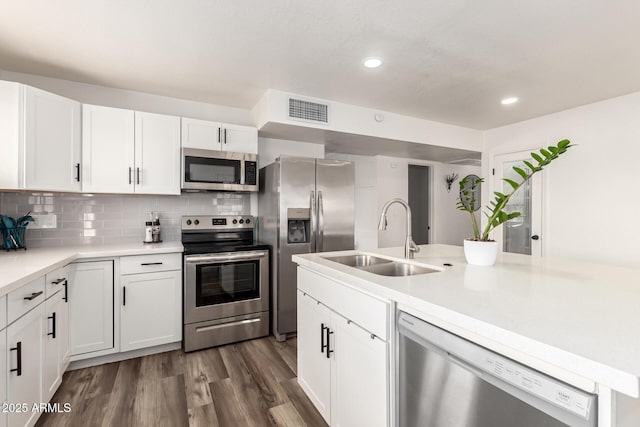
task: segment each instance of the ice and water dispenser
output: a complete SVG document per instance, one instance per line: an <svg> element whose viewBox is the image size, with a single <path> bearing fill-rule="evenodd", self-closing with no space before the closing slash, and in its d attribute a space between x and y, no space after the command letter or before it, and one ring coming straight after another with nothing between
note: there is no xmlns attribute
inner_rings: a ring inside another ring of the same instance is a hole
<svg viewBox="0 0 640 427"><path fill-rule="evenodd" d="M287 242L291 244L300 243L310 243L310 209L306 208L287 208Z"/></svg>

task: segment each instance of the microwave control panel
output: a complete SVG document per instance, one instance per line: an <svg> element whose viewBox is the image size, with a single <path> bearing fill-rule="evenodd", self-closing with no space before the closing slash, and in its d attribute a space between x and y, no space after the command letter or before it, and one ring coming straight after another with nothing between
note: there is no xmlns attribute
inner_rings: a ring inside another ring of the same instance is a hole
<svg viewBox="0 0 640 427"><path fill-rule="evenodd" d="M247 185L256 185L257 183L257 162L251 161L245 161L245 177L244 184Z"/></svg>

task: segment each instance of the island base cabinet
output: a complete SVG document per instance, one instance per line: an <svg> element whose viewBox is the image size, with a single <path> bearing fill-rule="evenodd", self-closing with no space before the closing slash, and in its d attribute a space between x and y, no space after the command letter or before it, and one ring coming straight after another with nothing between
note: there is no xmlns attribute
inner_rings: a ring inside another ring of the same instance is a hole
<svg viewBox="0 0 640 427"><path fill-rule="evenodd" d="M389 426L388 406L389 398L389 374L388 343L382 340L329 308L306 293L298 290L298 382L302 388L329 425L342 427L361 426Z"/></svg>
<svg viewBox="0 0 640 427"><path fill-rule="evenodd" d="M182 293L181 271L166 271L122 276L121 331L120 337L121 351L127 351L181 341L182 331L181 305Z"/></svg>
<svg viewBox="0 0 640 427"><path fill-rule="evenodd" d="M60 291L45 301L45 316L43 317L44 343L43 370L43 382L42 393L43 401L49 401L61 383L64 372L67 366L69 350L68 310L68 306L64 300L64 291Z"/></svg>
<svg viewBox="0 0 640 427"><path fill-rule="evenodd" d="M41 390L42 378L42 338L44 334L43 326L44 304L41 304L17 320L7 328L8 374L8 394L7 398L8 426L30 426L34 425L39 415L38 411L32 411L33 404L42 402Z"/></svg>
<svg viewBox="0 0 640 427"><path fill-rule="evenodd" d="M331 359L326 357L326 330L329 326L329 321L331 317L331 311L309 296L298 290L298 307L297 311L298 321L297 343L298 347L297 361L297 370L298 382L325 420L330 424L331 374Z"/></svg>
<svg viewBox="0 0 640 427"><path fill-rule="evenodd" d="M113 261L90 261L92 262L75 263L70 266L70 279L68 289L70 337L71 355L76 360L100 355L115 351L114 332L114 311L113 300L114 290Z"/></svg>

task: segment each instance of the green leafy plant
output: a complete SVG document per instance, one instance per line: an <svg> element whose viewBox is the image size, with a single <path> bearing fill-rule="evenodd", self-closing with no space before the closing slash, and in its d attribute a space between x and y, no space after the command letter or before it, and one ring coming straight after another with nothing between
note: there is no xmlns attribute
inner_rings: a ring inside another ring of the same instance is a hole
<svg viewBox="0 0 640 427"><path fill-rule="evenodd" d="M534 175L566 152L568 148L572 147L570 140L560 140L555 146L550 146L531 153L531 157L537 164L527 161L523 161L528 171L514 165L513 169L521 178L520 183L508 178L502 178L513 190L506 195L498 191L494 192L495 198L485 208L484 214L487 218L487 223L482 232L474 214L476 203L475 196L477 187L485 180L481 178L474 180L468 189L466 178L459 182L460 190L460 197L456 205L458 209L469 213L471 218L475 241L490 241L489 234L495 228L508 221L521 216L521 212L506 213L504 210L512 196Z"/></svg>

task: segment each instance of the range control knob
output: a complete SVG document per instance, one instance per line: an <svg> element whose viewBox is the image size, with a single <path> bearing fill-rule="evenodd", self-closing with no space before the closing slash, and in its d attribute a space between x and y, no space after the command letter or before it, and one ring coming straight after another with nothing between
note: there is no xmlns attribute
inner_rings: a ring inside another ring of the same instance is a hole
<svg viewBox="0 0 640 427"><path fill-rule="evenodd" d="M237 224L238 223L237 219L235 219L231 222L234 224Z"/></svg>
<svg viewBox="0 0 640 427"><path fill-rule="evenodd" d="M239 221L240 224L243 224L244 222L243 218L242 220L241 218Z"/></svg>
<svg viewBox="0 0 640 427"><path fill-rule="evenodd" d="M246 219L245 223L248 224L250 223L250 219Z"/></svg>
<svg viewBox="0 0 640 427"><path fill-rule="evenodd" d="M189 219L188 220L187 218L186 223L189 227L192 223L193 222Z"/></svg>
<svg viewBox="0 0 640 427"><path fill-rule="evenodd" d="M196 226L199 225L199 221L197 218L194 222L194 223Z"/></svg>

